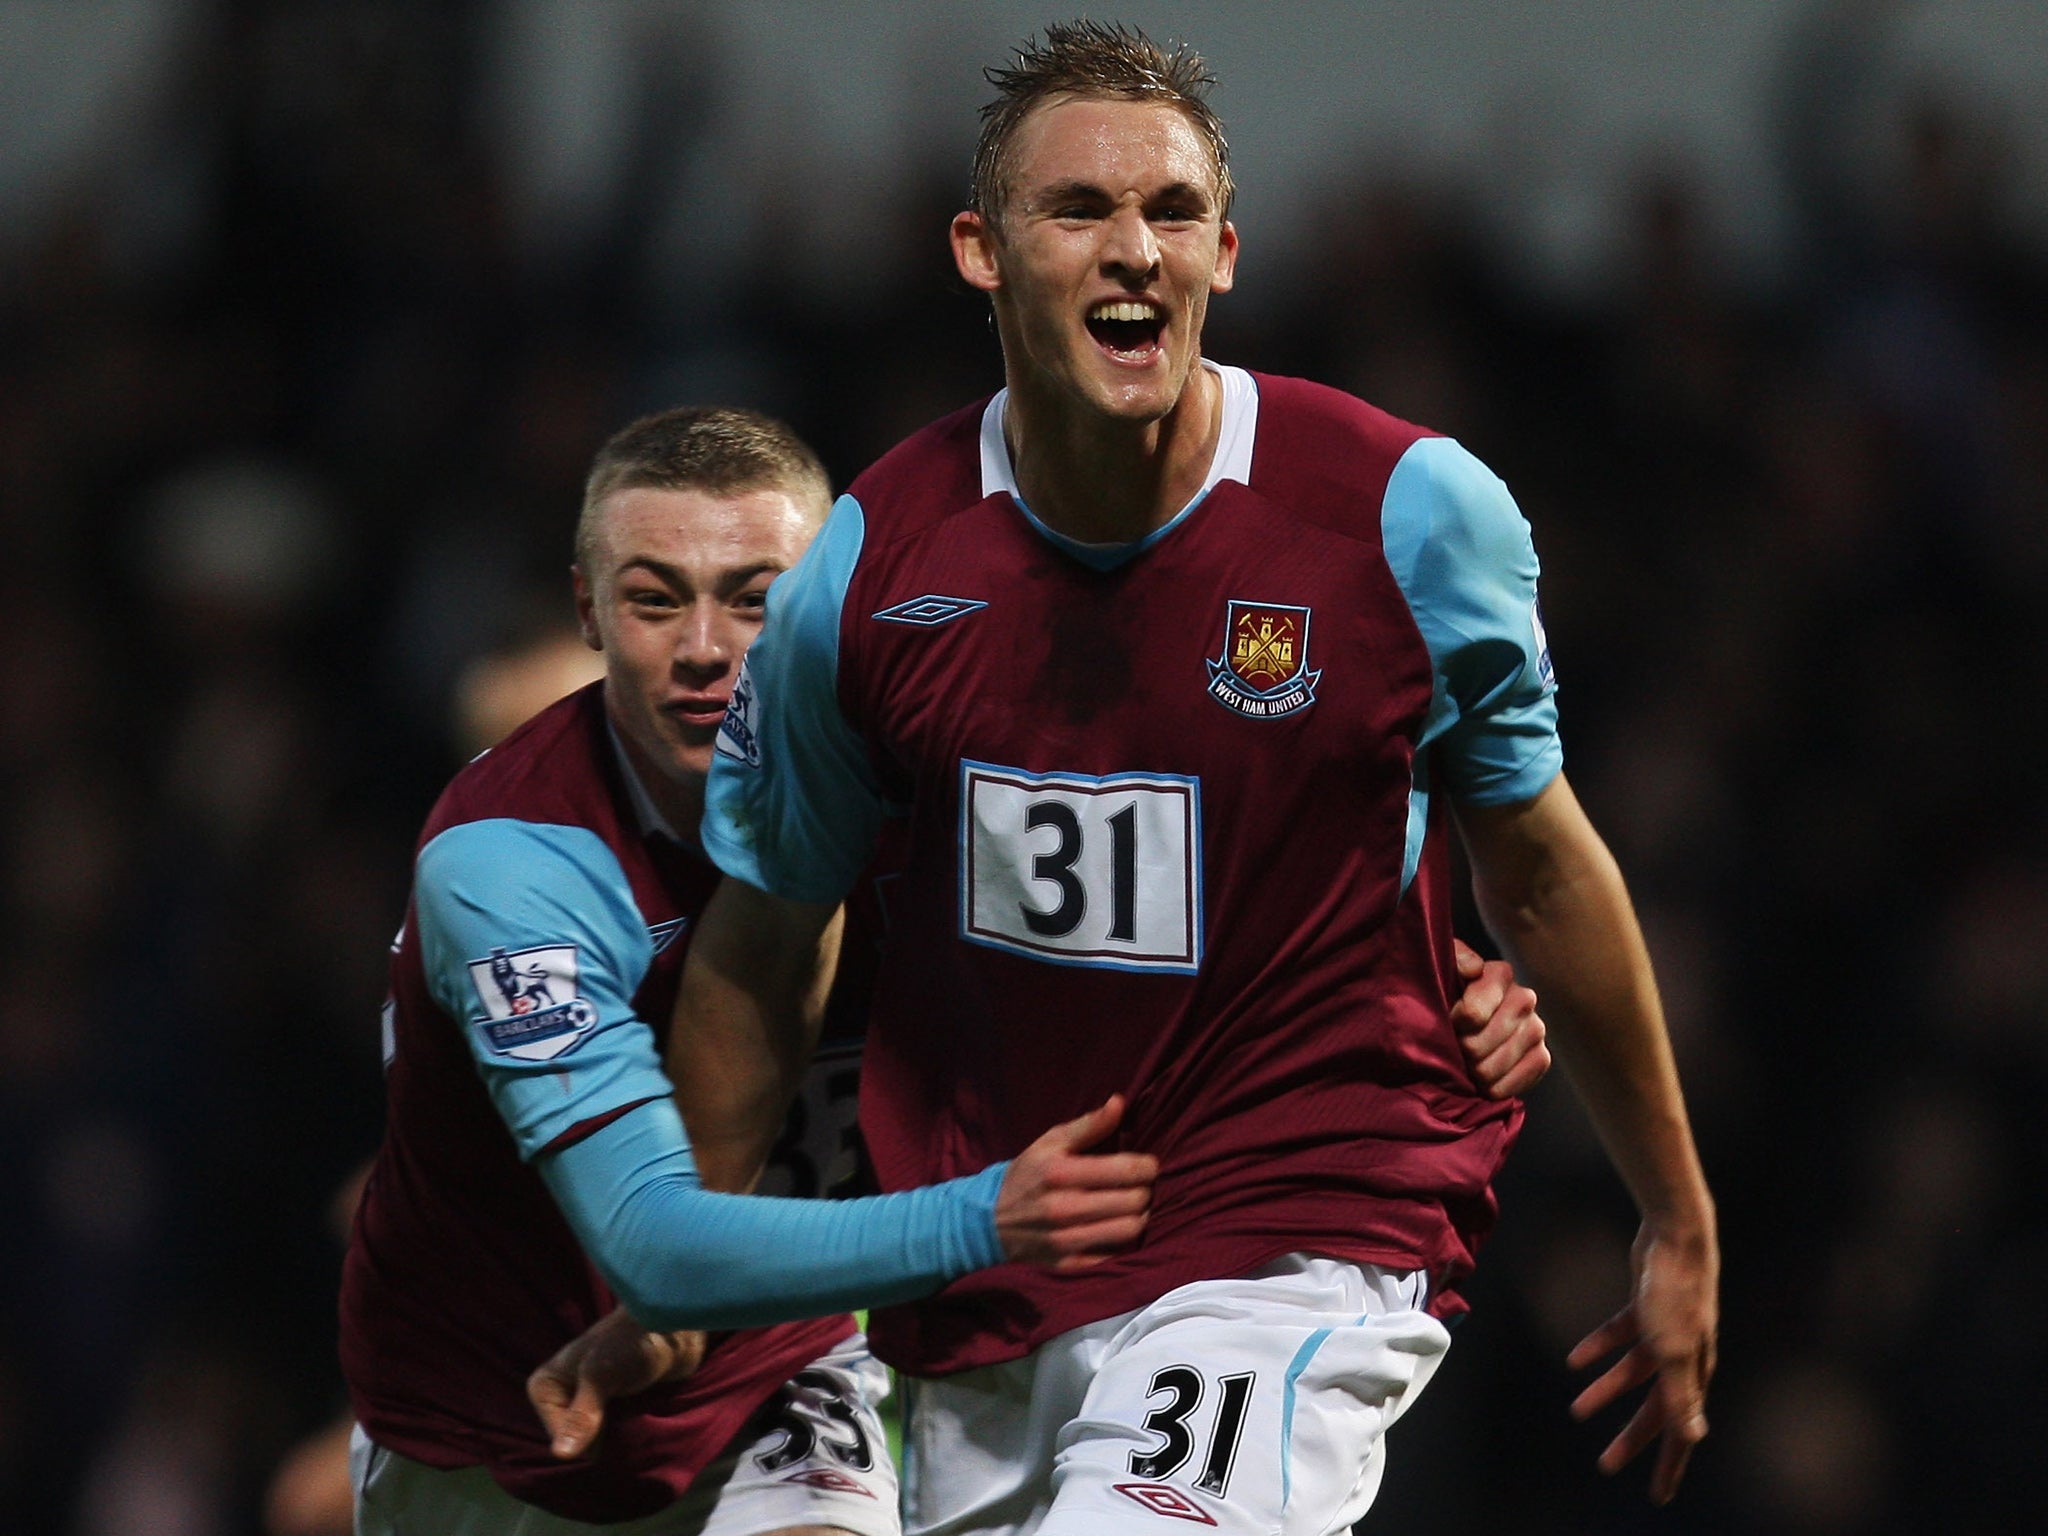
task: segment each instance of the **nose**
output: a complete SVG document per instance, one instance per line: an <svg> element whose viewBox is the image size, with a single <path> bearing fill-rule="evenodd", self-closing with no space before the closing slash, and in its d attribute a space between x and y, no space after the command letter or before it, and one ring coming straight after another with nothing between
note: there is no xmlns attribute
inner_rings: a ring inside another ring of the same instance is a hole
<svg viewBox="0 0 2048 1536"><path fill-rule="evenodd" d="M731 637L715 603L698 603L691 608L680 627L673 658L676 669L700 681L720 677L731 665L735 652Z"/></svg>
<svg viewBox="0 0 2048 1536"><path fill-rule="evenodd" d="M1120 209L1108 220L1102 251L1102 264L1106 275L1148 281L1157 273L1160 257L1157 238L1142 209L1128 205Z"/></svg>

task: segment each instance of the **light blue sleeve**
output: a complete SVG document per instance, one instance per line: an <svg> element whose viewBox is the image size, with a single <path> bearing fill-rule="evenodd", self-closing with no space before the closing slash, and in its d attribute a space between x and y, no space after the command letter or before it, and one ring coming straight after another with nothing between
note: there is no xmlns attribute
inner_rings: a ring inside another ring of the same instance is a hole
<svg viewBox="0 0 2048 1536"><path fill-rule="evenodd" d="M864 745L844 717L838 701L839 633L844 600L865 539L864 517L858 501L842 495L803 558L774 582L767 594L765 623L742 665L714 753L701 832L706 851L723 872L776 895L800 901L837 902L851 889L873 852L886 807Z"/></svg>
<svg viewBox="0 0 2048 1536"><path fill-rule="evenodd" d="M414 897L420 947L430 992L463 1030L491 1096L524 1157L533 1160L584 1249L636 1317L653 1327L730 1328L907 1300L1003 1258L993 1211L1007 1163L943 1185L848 1203L722 1195L702 1189L651 1029L633 1013L631 999L652 958L651 940L611 849L587 829L503 819L458 825L432 839L417 860ZM563 1133L610 1110L638 1106L580 1140L550 1147Z"/></svg>
<svg viewBox="0 0 2048 1536"><path fill-rule="evenodd" d="M420 950L430 993L461 1028L495 1104L525 1159L592 1116L671 1092L652 1032L634 1013L631 1000L652 960L646 925L613 852L586 828L495 819L450 827L427 844L416 861L414 895Z"/></svg>
<svg viewBox="0 0 2048 1536"><path fill-rule="evenodd" d="M839 1202L717 1194L702 1189L673 1098L640 1106L594 1134L538 1159L538 1168L582 1246L632 1315L648 1327L719 1329L758 1325L905 1301L932 1292L964 1273L1004 1261L993 1212L1008 1163L999 1163L966 1178L895 1194Z"/></svg>
<svg viewBox="0 0 2048 1536"><path fill-rule="evenodd" d="M1533 799L1562 769L1555 700L1555 683L1536 599L1539 568L1528 527L1503 482L1453 439L1427 437L1409 447L1390 478L1382 511L1385 554L1430 652L1434 676L1433 697L1421 740L1444 787L1462 800L1487 806Z"/></svg>

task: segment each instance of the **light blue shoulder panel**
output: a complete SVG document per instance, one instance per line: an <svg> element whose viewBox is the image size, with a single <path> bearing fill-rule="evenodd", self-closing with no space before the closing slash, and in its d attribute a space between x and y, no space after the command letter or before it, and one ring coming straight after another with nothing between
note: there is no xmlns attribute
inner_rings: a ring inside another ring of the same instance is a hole
<svg viewBox="0 0 2048 1536"><path fill-rule="evenodd" d="M841 496L803 559L770 586L763 629L745 659L714 754L701 833L708 855L726 873L789 900L830 902L844 897L872 855L885 807L863 744L844 717L838 702L839 637L843 606L865 537L864 513L852 496Z"/></svg>
<svg viewBox="0 0 2048 1536"><path fill-rule="evenodd" d="M461 1027L494 1102L526 1159L592 1115L671 1092L652 1032L634 1013L631 1000L652 961L651 941L622 869L602 838L585 828L495 818L452 827L431 840L416 860L414 895L427 984L436 1001Z"/></svg>
<svg viewBox="0 0 2048 1536"><path fill-rule="evenodd" d="M1410 446L1391 475L1383 504L1383 544L1390 565L1427 645L1433 664L1433 689L1410 807L1404 890L1417 866L1427 819L1432 766L1453 796L1473 804L1496 805L1530 800L1553 780L1562 768L1552 670L1537 603L1538 563L1528 527L1503 482L1452 438L1424 438Z"/></svg>

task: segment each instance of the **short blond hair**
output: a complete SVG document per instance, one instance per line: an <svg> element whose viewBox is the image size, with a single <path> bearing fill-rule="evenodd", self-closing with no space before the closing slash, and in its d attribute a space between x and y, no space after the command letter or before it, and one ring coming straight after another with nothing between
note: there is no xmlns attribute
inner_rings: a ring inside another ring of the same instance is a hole
<svg viewBox="0 0 2048 1536"><path fill-rule="evenodd" d="M726 407L682 407L643 417L618 432L600 448L588 476L575 536L574 557L578 567L588 570L595 550L600 509L607 498L621 490L647 488L732 494L764 489L786 492L819 522L831 505L830 478L816 454L787 424L758 412Z"/></svg>
<svg viewBox="0 0 2048 1536"><path fill-rule="evenodd" d="M1203 59L1185 44L1163 49L1138 28L1081 20L1048 26L1042 40L1029 40L1018 49L1014 65L983 70L998 95L981 109L982 126L973 165L969 207L991 222L998 220L1008 197L1009 149L1022 122L1039 105L1063 97L1159 102L1176 108L1187 118L1210 151L1215 171L1220 215L1227 219L1234 197L1228 146L1220 120L1205 99L1216 79Z"/></svg>

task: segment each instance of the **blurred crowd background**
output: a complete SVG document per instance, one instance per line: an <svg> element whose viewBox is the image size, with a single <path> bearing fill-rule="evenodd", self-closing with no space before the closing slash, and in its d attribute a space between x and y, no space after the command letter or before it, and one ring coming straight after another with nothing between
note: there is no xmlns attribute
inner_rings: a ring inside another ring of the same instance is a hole
<svg viewBox="0 0 2048 1536"><path fill-rule="evenodd" d="M1054 15L1012 5L744 6L531 0L0 0L0 1006L0 1529L38 1536L235 1536L256 1531L279 1456L341 1408L332 1325L342 1191L380 1133L377 1010L416 828L446 775L493 732L492 664L566 629L569 531L589 455L632 415L678 402L742 403L785 415L844 481L903 433L999 382L985 310L950 273L942 231L964 188L979 63ZM1591 1467L1611 1428L1571 1424L1567 1346L1623 1298L1632 1214L1559 1079L1539 1091L1459 1348L1401 1429L1372 1531L1439 1532L2013 1533L2038 1520L2048 1240L2028 1192L2048 1178L2048 835L2042 681L2048 666L2048 169L2038 131L2048 37L2038 5L1390 4L1133 6L1119 15L1205 48L1237 139L1246 262L1212 319L1212 356L1328 381L1460 437L1507 478L1537 531L1572 776L1632 878L1655 949L1727 1246L1724 1346L1710 1438L1672 1511ZM1670 100L1671 132L1632 134L1582 103ZM1612 39L1689 16L1633 77ZM1460 79L1528 82L1531 35L1547 39L1535 89L1455 94ZM860 152L830 175L786 146L810 139ZM1412 103L1408 133L1368 126Z"/></svg>

